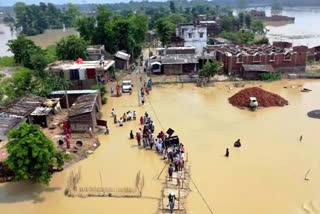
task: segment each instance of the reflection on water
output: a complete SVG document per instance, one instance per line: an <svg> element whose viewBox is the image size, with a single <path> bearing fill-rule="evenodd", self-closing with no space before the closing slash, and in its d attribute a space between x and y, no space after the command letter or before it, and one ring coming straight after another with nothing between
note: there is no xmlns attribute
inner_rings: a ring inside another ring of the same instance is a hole
<svg viewBox="0 0 320 214"><path fill-rule="evenodd" d="M9 40L17 38L14 32L11 32L10 27L5 25L1 23L0 24L0 57L5 56L12 56L12 53L8 51L8 46L6 45L8 41Z"/></svg>
<svg viewBox="0 0 320 214"><path fill-rule="evenodd" d="M253 213L266 214L275 213L320 214L320 158L319 154L320 148L318 133L320 120L308 118L306 114L311 110L320 109L320 81L281 81L273 83L261 83L266 90L277 93L289 101L289 106L261 109L255 112L237 109L229 104L227 99L241 89L228 90L227 83L219 83L213 88L198 88L191 84L155 87L143 107L134 107L137 101L136 91L131 95L126 94L119 98L109 98L108 103L102 110L105 119L112 121L109 113L114 107L118 115L129 110L137 110L138 116L147 110L155 122L157 133L161 128L157 116L165 129L172 128L186 146L192 166L192 178L215 213L228 214L244 214ZM100 135L101 147L87 159L60 173L54 175L50 188L40 190L36 187L34 196L29 192L32 187L17 183L7 184L0 184L0 209L12 213L21 213L22 208L26 214L55 213L140 213L145 214L156 213L158 201L149 199L81 198L66 198L63 194L68 173L80 166L82 171L82 185L99 186L101 173L104 185L114 187L133 186L136 173L140 169L145 175L145 187L144 196L160 197L161 181L156 179L163 166L160 156L151 151L138 148L136 141L128 140L130 130L138 130L137 122L132 121L121 127L116 127L110 122L110 136ZM210 214L195 188L190 184L192 191L188 198L186 205L190 213ZM299 88L290 88L292 84L312 89L311 93L301 93ZM233 148L233 142L240 138L243 145L240 149ZM226 159L224 154L226 147L230 148L230 157ZM305 173L310 169L309 181L304 180ZM300 135L303 135L303 141L299 141ZM160 178L164 179L165 173Z"/></svg>

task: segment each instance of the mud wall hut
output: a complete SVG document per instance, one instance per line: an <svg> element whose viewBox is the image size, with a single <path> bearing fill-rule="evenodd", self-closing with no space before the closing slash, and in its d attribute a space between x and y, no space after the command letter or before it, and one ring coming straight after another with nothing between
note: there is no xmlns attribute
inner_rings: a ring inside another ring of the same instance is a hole
<svg viewBox="0 0 320 214"><path fill-rule="evenodd" d="M75 132L86 132L91 127L93 130L97 125L97 120L100 116L100 107L98 99L98 94L96 93L92 93L94 94L81 95L83 96L78 97L76 101L72 106L69 113L69 119L72 131Z"/></svg>

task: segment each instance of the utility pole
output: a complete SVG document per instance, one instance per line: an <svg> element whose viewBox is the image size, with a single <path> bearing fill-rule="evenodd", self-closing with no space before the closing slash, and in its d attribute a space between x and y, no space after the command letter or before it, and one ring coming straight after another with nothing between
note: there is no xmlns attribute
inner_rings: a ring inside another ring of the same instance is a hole
<svg viewBox="0 0 320 214"><path fill-rule="evenodd" d="M69 108L69 104L68 95L67 91L66 86L64 87L65 91L66 103L68 112L69 114L70 109Z"/></svg>
<svg viewBox="0 0 320 214"><path fill-rule="evenodd" d="M139 108L141 103L140 99L140 95L139 88L140 88L139 85L139 81L138 77L139 71L137 68L136 73L136 87L137 89L138 103Z"/></svg>

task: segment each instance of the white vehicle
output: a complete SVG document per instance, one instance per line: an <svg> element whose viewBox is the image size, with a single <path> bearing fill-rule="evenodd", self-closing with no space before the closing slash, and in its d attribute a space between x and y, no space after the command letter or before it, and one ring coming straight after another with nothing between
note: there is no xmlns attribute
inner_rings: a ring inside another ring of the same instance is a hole
<svg viewBox="0 0 320 214"><path fill-rule="evenodd" d="M132 91L132 84L131 80L125 80L123 81L122 82L122 91L123 93Z"/></svg>

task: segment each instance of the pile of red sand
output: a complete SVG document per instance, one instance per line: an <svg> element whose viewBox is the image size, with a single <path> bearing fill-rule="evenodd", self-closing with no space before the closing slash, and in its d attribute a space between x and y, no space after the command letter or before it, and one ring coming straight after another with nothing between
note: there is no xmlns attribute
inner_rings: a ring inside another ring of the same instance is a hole
<svg viewBox="0 0 320 214"><path fill-rule="evenodd" d="M250 97L256 97L259 107L264 107L281 106L288 105L288 101L278 95L264 90L258 87L250 87L252 88L247 88L240 91L231 97L230 96L229 101L233 106L240 107L248 107L250 103Z"/></svg>

